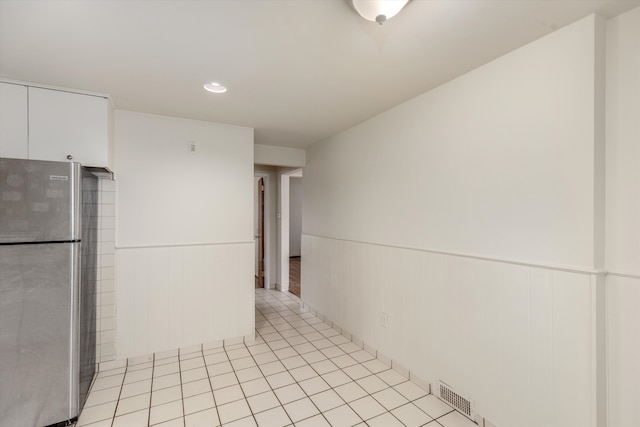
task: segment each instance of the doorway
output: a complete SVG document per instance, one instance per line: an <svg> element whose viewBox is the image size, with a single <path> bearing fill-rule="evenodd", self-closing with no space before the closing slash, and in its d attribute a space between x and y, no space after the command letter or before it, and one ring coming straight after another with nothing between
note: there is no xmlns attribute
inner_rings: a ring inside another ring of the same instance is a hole
<svg viewBox="0 0 640 427"><path fill-rule="evenodd" d="M297 174L290 176L289 191L289 286L289 291L299 297L301 296L301 264L302 216L302 177Z"/></svg>
<svg viewBox="0 0 640 427"><path fill-rule="evenodd" d="M264 288L264 260L265 256L264 251L265 247L264 240L264 194L265 190L264 183L264 178L260 177L254 177L254 228L255 232L254 236L255 246L255 288Z"/></svg>
<svg viewBox="0 0 640 427"><path fill-rule="evenodd" d="M302 202L302 169L296 169L281 174L280 188L281 192L280 203L280 213L281 217L280 230L280 289L284 292L290 292L302 297L301 261Z"/></svg>

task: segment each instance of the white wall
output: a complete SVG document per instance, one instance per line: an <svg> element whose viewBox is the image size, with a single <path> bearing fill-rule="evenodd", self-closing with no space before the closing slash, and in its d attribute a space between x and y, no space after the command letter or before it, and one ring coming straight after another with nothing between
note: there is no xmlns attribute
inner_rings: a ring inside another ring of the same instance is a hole
<svg viewBox="0 0 640 427"><path fill-rule="evenodd" d="M124 111L117 111L115 125L117 192L116 278L117 294L117 358L121 358L227 338L252 335L254 326L253 285L253 129ZM196 153L188 152L188 142L196 142Z"/></svg>
<svg viewBox="0 0 640 427"><path fill-rule="evenodd" d="M609 397L609 427L632 427L640 425L640 394L638 390L640 375L640 294L640 129L639 124L640 115L640 7L607 22L607 31L607 176L607 213L606 265L610 274L607 278L607 309Z"/></svg>
<svg viewBox="0 0 640 427"><path fill-rule="evenodd" d="M594 29L592 17L552 34L310 148L307 153L305 193L312 194L304 208L305 233L316 235L426 249L434 249L587 269L594 268L594 82Z"/></svg>
<svg viewBox="0 0 640 427"><path fill-rule="evenodd" d="M302 178L296 177L291 177L289 183L289 227L289 257L301 256L301 244L302 222Z"/></svg>
<svg viewBox="0 0 640 427"><path fill-rule="evenodd" d="M425 380L434 383L441 379L476 401L478 413L500 427L570 427L595 426L604 414L599 396L603 360L595 357L602 348L602 280L595 270L603 268L603 108L604 22L592 16L570 25L323 142L313 145L307 152L303 209L303 277L305 302ZM382 312L389 313L390 327L383 330L379 320Z"/></svg>

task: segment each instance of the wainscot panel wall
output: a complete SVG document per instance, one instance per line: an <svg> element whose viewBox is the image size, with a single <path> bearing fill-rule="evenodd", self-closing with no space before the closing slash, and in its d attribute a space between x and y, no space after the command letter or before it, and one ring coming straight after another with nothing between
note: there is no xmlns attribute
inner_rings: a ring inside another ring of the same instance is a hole
<svg viewBox="0 0 640 427"><path fill-rule="evenodd" d="M498 426L560 427L593 425L592 405L595 388L593 345L596 336L594 303L596 275L528 266L356 242L309 236L303 237L303 269L304 299L315 309L423 380L435 385L442 380L475 402L477 411ZM380 313L388 314L389 327L381 327Z"/></svg>
<svg viewBox="0 0 640 427"><path fill-rule="evenodd" d="M637 388L640 381L640 256L640 51L640 7L610 20L607 25L607 52L606 167L607 220L606 267L610 274L607 278L608 396L609 427L631 427L640 426L640 393Z"/></svg>
<svg viewBox="0 0 640 427"><path fill-rule="evenodd" d="M117 215L116 260L117 312L116 353L117 359L230 338L252 336L254 332L253 254L253 130L248 128L123 111L116 112Z"/></svg>
<svg viewBox="0 0 640 427"><path fill-rule="evenodd" d="M604 21L592 15L309 148L304 173L302 276L304 302L433 386L440 379L475 401L478 414L500 427L594 427L604 421L604 332L604 254ZM382 327L381 314L388 314L389 328Z"/></svg>

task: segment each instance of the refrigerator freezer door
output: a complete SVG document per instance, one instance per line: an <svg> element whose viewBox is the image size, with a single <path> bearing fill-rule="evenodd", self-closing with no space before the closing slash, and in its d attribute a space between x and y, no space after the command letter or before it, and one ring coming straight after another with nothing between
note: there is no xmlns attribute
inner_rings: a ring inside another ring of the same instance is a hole
<svg viewBox="0 0 640 427"><path fill-rule="evenodd" d="M71 241L80 239L80 177L81 169L78 163L40 161L0 158L0 243Z"/></svg>
<svg viewBox="0 0 640 427"><path fill-rule="evenodd" d="M0 245L0 426L44 426L71 419L78 415L78 391L77 330L71 326L77 314L78 282L78 255L81 243L61 244L15 245Z"/></svg>

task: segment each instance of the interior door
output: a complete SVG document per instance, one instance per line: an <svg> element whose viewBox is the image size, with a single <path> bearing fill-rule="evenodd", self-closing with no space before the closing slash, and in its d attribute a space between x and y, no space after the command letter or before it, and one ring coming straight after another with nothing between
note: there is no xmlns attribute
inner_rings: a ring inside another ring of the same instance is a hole
<svg viewBox="0 0 640 427"><path fill-rule="evenodd" d="M256 244L256 260L255 283L256 288L264 288L264 178L259 178L256 182L256 195L257 219L255 240Z"/></svg>

